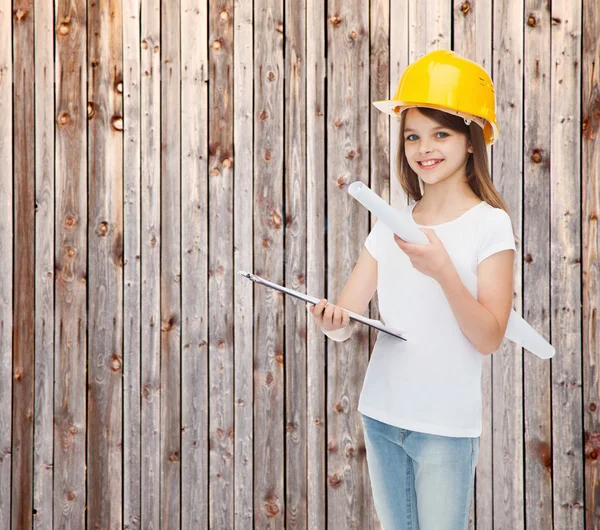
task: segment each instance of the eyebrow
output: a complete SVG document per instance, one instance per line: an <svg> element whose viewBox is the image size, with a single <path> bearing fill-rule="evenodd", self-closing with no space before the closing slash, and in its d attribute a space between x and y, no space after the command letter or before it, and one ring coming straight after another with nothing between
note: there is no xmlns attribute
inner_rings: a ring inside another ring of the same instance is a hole
<svg viewBox="0 0 600 530"><path fill-rule="evenodd" d="M440 129L447 129L447 127L443 126L440 125L440 126L433 127L433 130ZM415 130L411 128L405 128L404 130L405 132L410 131L415 132Z"/></svg>

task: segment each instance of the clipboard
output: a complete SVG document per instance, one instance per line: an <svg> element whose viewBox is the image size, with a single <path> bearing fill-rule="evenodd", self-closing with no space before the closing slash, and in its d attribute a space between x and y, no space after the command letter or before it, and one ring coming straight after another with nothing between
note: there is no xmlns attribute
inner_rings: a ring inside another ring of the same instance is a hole
<svg viewBox="0 0 600 530"><path fill-rule="evenodd" d="M238 271L238 274L249 279L254 282L271 288L293 297L297 298L309 303L314 304L318 303L320 299L279 285L264 279L254 274L243 271ZM344 308L349 314L350 319L361 323L376 329L404 341L408 340L402 336L402 332L387 326L379 320L371 319L359 315Z"/></svg>

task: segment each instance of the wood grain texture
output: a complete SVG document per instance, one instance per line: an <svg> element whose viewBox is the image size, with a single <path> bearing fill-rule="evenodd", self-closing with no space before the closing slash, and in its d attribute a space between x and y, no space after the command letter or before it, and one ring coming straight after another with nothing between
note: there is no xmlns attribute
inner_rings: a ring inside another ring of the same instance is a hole
<svg viewBox="0 0 600 530"><path fill-rule="evenodd" d="M600 214L600 64L600 12L595 2L583 1L582 69L581 177L582 265L582 334L583 356L582 360L584 454L585 528L600 527L600 469L598 464L600 451L600 374L598 369L600 346L600 235L598 228L598 218Z"/></svg>
<svg viewBox="0 0 600 530"><path fill-rule="evenodd" d="M56 528L77 529L85 527L86 485L86 395L88 263L87 258L88 237L87 134L87 101L86 2L80 0L73 2L60 1L56 4L55 19L55 111L56 115L55 146L55 254L56 266L55 291L54 416L54 458L53 521Z"/></svg>
<svg viewBox="0 0 600 530"><path fill-rule="evenodd" d="M141 66L141 19L138 0L123 0L123 120L124 124L123 165L123 214L124 218L123 235L123 279L124 283L123 302L123 511L123 528L128 530L141 528L141 410L141 312L142 286L141 269L142 245L141 234L142 210L141 151L142 147L141 126L141 92L140 88Z"/></svg>
<svg viewBox="0 0 600 530"><path fill-rule="evenodd" d="M181 146L181 99L180 0L173 0L167 3L161 2L160 36L161 56L161 117L160 124L161 140L160 235L161 239L160 308L160 455L160 528L178 528L181 523L181 330L182 323L181 300L181 172L180 164Z"/></svg>
<svg viewBox="0 0 600 530"><path fill-rule="evenodd" d="M285 215L284 219L285 247L285 260L284 267L285 285L295 290L304 292L306 283L306 99L306 49L306 6L304 0L286 0L284 8L285 50L284 139L284 159ZM303 301L290 297L285 297L285 396L285 492L285 526L290 529L307 527L308 510L307 501L307 447L306 443L307 423L306 409L307 405L306 392L307 379L306 364L306 307Z"/></svg>
<svg viewBox="0 0 600 530"><path fill-rule="evenodd" d="M235 148L235 158L233 166L234 190L234 219L239 221L233 223L234 239L234 270L253 271L253 223L249 222L253 215L253 170L254 148L253 131L254 125L253 88L253 0L239 0L234 3L234 95L233 144ZM254 463L253 454L254 434L253 401L253 361L254 329L253 283L236 274L234 284L234 316L235 320L234 337L234 386L234 430L236 434L234 438L234 528L253 529L253 483Z"/></svg>
<svg viewBox="0 0 600 530"><path fill-rule="evenodd" d="M26 2L17 1L12 5L15 15L13 21L14 78L13 93L14 103L13 114L24 126L14 128L13 140L13 176L14 193L13 230L15 244L13 250L13 341L12 345L13 367L12 397L13 403L12 420L12 527L26 528L31 526L33 508L32 504L33 476L34 348L35 325L34 321L35 253L35 210L31 206L35 200L35 186L34 69L34 20Z"/></svg>
<svg viewBox="0 0 600 530"><path fill-rule="evenodd" d="M209 4L208 16L209 70L209 109L208 212L208 314L209 344L208 356L209 402L209 494L209 527L214 528L232 528L234 518L234 405L233 401L234 353L232 312L233 302L233 155L233 49L233 1L212 0Z"/></svg>
<svg viewBox="0 0 600 530"><path fill-rule="evenodd" d="M551 18L546 2L535 0L525 0L526 22L524 40L524 127L523 170L524 188L523 207L524 227L522 251L523 259L523 316L543 337L550 338L550 256L549 239L540 239L540 234L547 234L550 221L550 161L551 157L550 140L550 58L548 51L550 44ZM525 433L524 446L526 496L525 503L525 527L537 526L547 528L552 526L552 503L551 396L550 365L526 353L524 357L524 427Z"/></svg>
<svg viewBox="0 0 600 530"><path fill-rule="evenodd" d="M584 502L582 398L581 283L581 247L579 234L581 229L580 153L581 111L581 4L562 0L552 2L551 49L551 70L550 143L552 151L550 162L550 234L551 308L552 314L551 341L558 353L552 363L552 383L553 475L556 479L553 485L553 523L557 528L584 529Z"/></svg>
<svg viewBox="0 0 600 530"><path fill-rule="evenodd" d="M491 70L496 98L496 111L500 133L499 140L492 146L492 177L494 185L506 204L512 221L513 231L520 237L522 216L523 104L522 96L524 54L522 20L523 0L511 0L494 9L493 32L493 66ZM499 349L491 356L492 420L492 454L485 457L493 459L492 481L493 495L493 524L505 527L524 528L523 501L524 492L523 459L523 350L513 342L504 339ZM521 311L521 274L522 242L519 237L516 242L516 256L514 268L513 310ZM498 454L503 458L494 458Z"/></svg>
<svg viewBox="0 0 600 530"><path fill-rule="evenodd" d="M207 237L208 129L204 126L208 120L208 59L206 18L207 2L182 0L181 11L181 40L188 44L182 48L181 113L182 144L181 149L182 194L181 199L182 290L181 429L181 528L208 528L208 439L208 373L207 354L208 348L207 305L208 301L204 280L207 275Z"/></svg>
<svg viewBox="0 0 600 530"><path fill-rule="evenodd" d="M160 480L161 466L160 451L161 421L161 382L160 378L161 354L161 288L160 284L162 245L161 216L161 77L161 49L160 0L141 0L141 97L140 128L143 141L141 147L141 351L141 528L160 529Z"/></svg>
<svg viewBox="0 0 600 530"><path fill-rule="evenodd" d="M327 91L327 207L326 211L327 249L327 299L335 304L359 255L360 249L368 234L368 216L363 207L348 195L347 188L352 182L359 181L369 185L369 18L368 3L360 0L347 1L329 0L328 5L327 36L328 50ZM364 503L355 500L365 498L368 491L368 472L360 414L356 409L368 361L369 331L356 327L351 340L341 342L327 341L327 526L333 528L366 528L369 524L370 513Z"/></svg>
<svg viewBox="0 0 600 530"><path fill-rule="evenodd" d="M121 0L89 4L88 25L90 32L88 39L88 144L89 148L88 231L88 385L87 412L88 432L87 445L87 527L116 530L122 528L122 469L123 427L122 423L123 363L123 170L122 46Z"/></svg>
<svg viewBox="0 0 600 530"><path fill-rule="evenodd" d="M54 405L53 401L54 379L54 282L55 275L54 236L55 231L54 214L55 197L54 166L55 141L54 86L54 16L52 3L38 1L35 5L35 106L36 110L35 125L35 204L36 208L35 239L35 393L33 457L33 527L41 530L53 527L53 504L54 452L53 438L54 426Z"/></svg>
<svg viewBox="0 0 600 530"><path fill-rule="evenodd" d="M326 184L326 58L325 36L326 4L317 0L306 0L306 230L306 292L314 296L325 296L326 259L325 246L325 202L322 195ZM325 342L323 334L314 323L313 318L308 318L306 328L307 382L307 496L308 513L307 524L308 530L319 530L326 527L327 512L326 463L326 406L324 398L326 385L325 362Z"/></svg>
<svg viewBox="0 0 600 530"><path fill-rule="evenodd" d="M12 492L11 486L12 452L11 444L12 436L12 387L13 375L12 370L13 330L13 277L15 269L13 265L14 223L12 214L14 206L13 171L0 171L0 204L4 205L0 210L0 246L3 250L0 262L0 530L9 530L11 523ZM12 19L12 0L0 0L0 114L11 117L14 113L13 106ZM13 168L13 120L0 120L0 164L2 168Z"/></svg>
<svg viewBox="0 0 600 530"><path fill-rule="evenodd" d="M254 265L256 274L280 285L284 283L284 214L283 205L284 119L283 0L254 0L254 32L255 36L254 69L254 108L255 124L254 147ZM284 476L285 456L284 447L285 403L284 354L284 305L283 294L257 285L254 291L254 299L257 310L255 317L254 368L254 417L255 427L254 450L254 527L259 528L285 528L285 503Z"/></svg>

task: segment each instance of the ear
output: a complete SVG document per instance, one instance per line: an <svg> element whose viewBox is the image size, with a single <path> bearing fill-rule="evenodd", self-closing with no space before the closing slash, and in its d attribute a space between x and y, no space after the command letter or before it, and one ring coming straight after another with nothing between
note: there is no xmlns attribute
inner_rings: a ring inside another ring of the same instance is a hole
<svg viewBox="0 0 600 530"><path fill-rule="evenodd" d="M469 142L467 150L469 153L473 153L473 149L472 144L473 143Z"/></svg>

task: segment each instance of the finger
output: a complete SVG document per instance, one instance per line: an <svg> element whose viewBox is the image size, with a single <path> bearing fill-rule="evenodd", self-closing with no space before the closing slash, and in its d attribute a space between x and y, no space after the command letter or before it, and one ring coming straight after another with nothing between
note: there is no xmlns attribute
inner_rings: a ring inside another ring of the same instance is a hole
<svg viewBox="0 0 600 530"><path fill-rule="evenodd" d="M347 310L343 310L342 321L342 323L343 327L347 326L350 322L350 318L349 313Z"/></svg>
<svg viewBox="0 0 600 530"><path fill-rule="evenodd" d="M341 327L342 323L342 310L341 308L336 306L334 309L332 317L332 321L333 325L337 328Z"/></svg>

